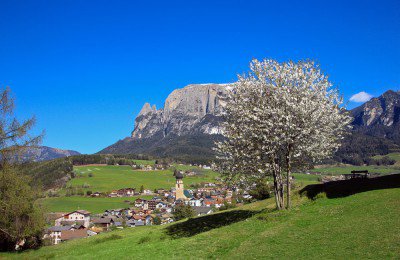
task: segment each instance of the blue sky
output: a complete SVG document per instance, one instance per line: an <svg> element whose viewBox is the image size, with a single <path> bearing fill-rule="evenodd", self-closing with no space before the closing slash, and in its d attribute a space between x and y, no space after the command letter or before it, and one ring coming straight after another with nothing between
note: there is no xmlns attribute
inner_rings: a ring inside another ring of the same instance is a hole
<svg viewBox="0 0 400 260"><path fill-rule="evenodd" d="M400 90L400 1L234 1L86 1L60 0L56 1L0 0L0 86L10 86L17 100L17 114L19 118L26 118L33 115L37 117L36 133L45 128L44 145L66 149L72 149L85 153L93 153L129 135L133 128L134 117L146 101L161 107L170 91L192 83L223 83L235 81L237 75L247 71L249 61L253 58L273 58L281 61L311 58L318 62L347 100L353 95L363 91L375 97L389 89ZM358 106L356 102L349 102L349 107Z"/></svg>

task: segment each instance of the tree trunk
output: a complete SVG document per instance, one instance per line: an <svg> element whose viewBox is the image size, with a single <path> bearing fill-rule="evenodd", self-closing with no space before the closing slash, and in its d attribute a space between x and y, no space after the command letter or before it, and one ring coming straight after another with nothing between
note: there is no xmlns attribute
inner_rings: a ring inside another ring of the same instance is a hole
<svg viewBox="0 0 400 260"><path fill-rule="evenodd" d="M276 166L274 166L273 174L274 182L274 190L276 205L278 210L280 210L284 208L284 196L283 183L282 176L280 172L280 170L276 169Z"/></svg>
<svg viewBox="0 0 400 260"><path fill-rule="evenodd" d="M291 200L290 196L291 188L291 152L292 148L291 145L288 145L287 163L287 203L286 208L289 209L291 208Z"/></svg>
<svg viewBox="0 0 400 260"><path fill-rule="evenodd" d="M278 179L280 179L277 175L276 173L273 174L274 178L274 190L276 205L278 210L280 210L284 208L283 201L283 196L282 185L283 187L281 180Z"/></svg>

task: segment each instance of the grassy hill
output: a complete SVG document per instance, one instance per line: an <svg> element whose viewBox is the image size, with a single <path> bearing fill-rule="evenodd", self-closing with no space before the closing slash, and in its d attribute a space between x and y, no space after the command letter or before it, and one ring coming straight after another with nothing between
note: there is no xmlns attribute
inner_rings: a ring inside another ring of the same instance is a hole
<svg viewBox="0 0 400 260"><path fill-rule="evenodd" d="M373 190L372 186L370 191L332 199L319 195L317 200L309 200L306 196L294 198L296 205L291 211L276 212L272 210L275 205L273 199L257 202L232 210L162 226L153 226L123 230L65 243L19 254L0 254L0 257L25 259L54 258L99 259L114 258L190 259L207 258L230 259L259 259L272 258L295 259L331 259L400 258L400 217L400 188L382 189Z"/></svg>

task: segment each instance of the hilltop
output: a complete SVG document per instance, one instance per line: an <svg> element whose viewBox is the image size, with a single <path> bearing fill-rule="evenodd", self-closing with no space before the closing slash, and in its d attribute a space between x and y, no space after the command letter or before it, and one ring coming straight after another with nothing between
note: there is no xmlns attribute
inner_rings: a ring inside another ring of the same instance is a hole
<svg viewBox="0 0 400 260"><path fill-rule="evenodd" d="M206 258L235 259L268 258L272 257L297 259L318 258L364 259L369 258L397 258L400 254L400 236L398 232L400 225L398 214L400 210L400 187L392 185L390 189L384 186L368 187L368 191L349 196L326 196L319 194L315 200L309 200L306 196L296 197L296 207L290 211L273 212L274 200L270 199L246 205L236 209L187 220L164 226L154 226L130 229L102 234L95 237L78 240L19 254L0 254L1 257L36 258L135 258L171 259ZM387 182L398 182L398 176L392 176Z"/></svg>

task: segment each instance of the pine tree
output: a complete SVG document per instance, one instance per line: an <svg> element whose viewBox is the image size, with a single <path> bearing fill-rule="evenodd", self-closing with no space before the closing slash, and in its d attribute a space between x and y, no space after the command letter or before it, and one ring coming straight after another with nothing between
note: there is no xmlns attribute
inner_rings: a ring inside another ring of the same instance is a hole
<svg viewBox="0 0 400 260"><path fill-rule="evenodd" d="M38 208L33 206L38 194L29 186L30 178L19 173L16 168L20 155L28 148L37 145L41 138L28 136L28 132L33 126L35 122L34 118L25 121L20 123L13 117L14 105L13 99L10 95L10 90L8 88L0 92L0 250L13 250L19 248L18 244L25 243L25 247L33 247L39 243L42 229L44 224L43 217Z"/></svg>

